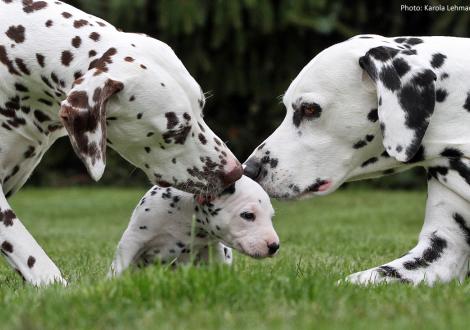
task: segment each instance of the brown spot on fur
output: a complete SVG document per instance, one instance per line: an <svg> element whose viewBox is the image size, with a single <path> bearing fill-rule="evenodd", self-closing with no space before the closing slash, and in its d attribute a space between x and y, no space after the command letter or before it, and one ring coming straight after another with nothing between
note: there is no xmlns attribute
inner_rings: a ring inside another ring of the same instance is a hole
<svg viewBox="0 0 470 330"><path fill-rule="evenodd" d="M116 55L117 51L116 48L111 47L98 59L96 59L91 62L89 66L89 69L95 68L106 72L108 71L107 64L111 64L112 62L112 56Z"/></svg>
<svg viewBox="0 0 470 330"><path fill-rule="evenodd" d="M79 28L80 28L89 24L90 23L86 20L82 19L78 20L75 20L73 24L74 27L78 29Z"/></svg>
<svg viewBox="0 0 470 330"><path fill-rule="evenodd" d="M3 223L5 227L12 226L13 224L13 219L17 218L16 217L15 213L10 209L6 209L8 210L0 211L0 222L4 222Z"/></svg>
<svg viewBox="0 0 470 330"><path fill-rule="evenodd" d="M44 68L45 64L44 62L45 58L42 54L38 53L36 53L36 58L39 65Z"/></svg>
<svg viewBox="0 0 470 330"><path fill-rule="evenodd" d="M134 60L132 57L128 56L123 59L128 62L133 62Z"/></svg>
<svg viewBox="0 0 470 330"><path fill-rule="evenodd" d="M71 92L67 99L69 103L72 107L75 107L85 109L89 107L88 100L88 94L84 91L74 91L72 92Z"/></svg>
<svg viewBox="0 0 470 330"><path fill-rule="evenodd" d="M67 18L67 19L73 16L71 15L73 14L71 14L67 12L63 12L61 15L65 18Z"/></svg>
<svg viewBox="0 0 470 330"><path fill-rule="evenodd" d="M21 72L27 75L30 75L30 72L28 68L24 62L21 58L15 58L15 62Z"/></svg>
<svg viewBox="0 0 470 330"><path fill-rule="evenodd" d="M204 135L205 134L199 133L198 137L201 143L204 145L207 143L207 140Z"/></svg>
<svg viewBox="0 0 470 330"><path fill-rule="evenodd" d="M96 32L92 32L89 36L90 39L96 42L99 41L100 37L100 34Z"/></svg>
<svg viewBox="0 0 470 330"><path fill-rule="evenodd" d="M164 114L167 119L167 129L173 129L179 122L179 121L175 113L173 112L168 112Z"/></svg>
<svg viewBox="0 0 470 330"><path fill-rule="evenodd" d="M75 36L72 40L71 42L73 47L78 48L80 47L81 43L81 38L79 36Z"/></svg>
<svg viewBox="0 0 470 330"><path fill-rule="evenodd" d="M51 27L53 25L53 21L52 20L48 20L45 22L45 26L47 27Z"/></svg>
<svg viewBox="0 0 470 330"><path fill-rule="evenodd" d="M93 57L96 56L97 52L94 50L90 50L89 53L89 57Z"/></svg>
<svg viewBox="0 0 470 330"><path fill-rule="evenodd" d="M147 68L145 65L141 64L140 63L140 67L144 69L148 69Z"/></svg>
<svg viewBox="0 0 470 330"><path fill-rule="evenodd" d="M51 120L50 117L43 112L39 110L35 110L34 113L35 118L41 123L45 121L47 121Z"/></svg>
<svg viewBox="0 0 470 330"><path fill-rule="evenodd" d="M25 38L25 30L24 26L20 25L16 25L18 26L10 26L8 30L6 31L6 35L11 39L17 43L20 43L24 42Z"/></svg>
<svg viewBox="0 0 470 330"><path fill-rule="evenodd" d="M23 11L26 13L31 13L45 8L46 6L47 8L47 3L44 1L38 1L34 2L33 0L23 0Z"/></svg>
<svg viewBox="0 0 470 330"><path fill-rule="evenodd" d="M61 55L61 61L64 66L69 66L71 62L73 59L73 55L70 51L66 50L68 51L63 51Z"/></svg>
<svg viewBox="0 0 470 330"><path fill-rule="evenodd" d="M13 64L13 63L9 58L6 51L5 47L2 45L0 45L0 62L6 66L7 67L10 74L20 75L20 74L16 69Z"/></svg>

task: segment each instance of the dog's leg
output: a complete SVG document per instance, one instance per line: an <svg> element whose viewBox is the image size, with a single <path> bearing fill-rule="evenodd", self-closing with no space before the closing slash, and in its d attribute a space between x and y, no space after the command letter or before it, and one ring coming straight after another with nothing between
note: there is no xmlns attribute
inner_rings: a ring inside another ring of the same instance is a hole
<svg viewBox="0 0 470 330"><path fill-rule="evenodd" d="M144 247L147 240L136 232L131 228L128 228L124 233L118 245L116 252L115 257L111 265L107 276L110 278L115 276L119 276L123 271L130 267Z"/></svg>
<svg viewBox="0 0 470 330"><path fill-rule="evenodd" d="M231 265L233 258L232 253L232 249L219 242L215 243L212 243L200 249L197 255L195 262L197 264L206 263L206 264L212 261L229 265Z"/></svg>
<svg viewBox="0 0 470 330"><path fill-rule="evenodd" d="M37 286L50 284L56 282L66 285L66 283L57 267L48 256L23 225L10 207L0 186L0 240L1 252L6 258L9 264L22 276L25 281Z"/></svg>
<svg viewBox="0 0 470 330"><path fill-rule="evenodd" d="M415 284L424 283L431 285L437 282L448 282L455 279L461 281L466 277L468 259L470 255L470 203L465 199L442 184L434 178L430 178L428 185L428 195L424 225L420 234L417 246L401 257L387 264L348 276L345 281L358 284L371 284L385 282L403 282Z"/></svg>

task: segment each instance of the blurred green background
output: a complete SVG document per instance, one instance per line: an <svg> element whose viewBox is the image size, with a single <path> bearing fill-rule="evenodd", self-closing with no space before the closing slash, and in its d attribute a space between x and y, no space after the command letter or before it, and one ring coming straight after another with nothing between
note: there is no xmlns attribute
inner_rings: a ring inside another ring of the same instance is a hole
<svg viewBox="0 0 470 330"><path fill-rule="evenodd" d="M316 0L75 0L65 2L106 20L124 31L145 33L169 44L204 90L211 95L206 104L205 119L213 129L229 146L242 162L258 144L267 137L282 120L284 112L280 97L305 64L324 48L358 34L371 33L388 36L407 35L447 35L468 37L470 29L470 14L463 12L403 12L399 9L404 0L372 1ZM92 182L78 159L74 154L67 138L61 138L50 150L30 180L29 185L57 185L88 184ZM107 171L99 184L104 185L145 185L147 181L143 174L109 149ZM420 189L426 184L422 170L414 170L400 175L361 183L385 188ZM468 4L468 1L406 1L406 5L421 4Z"/></svg>

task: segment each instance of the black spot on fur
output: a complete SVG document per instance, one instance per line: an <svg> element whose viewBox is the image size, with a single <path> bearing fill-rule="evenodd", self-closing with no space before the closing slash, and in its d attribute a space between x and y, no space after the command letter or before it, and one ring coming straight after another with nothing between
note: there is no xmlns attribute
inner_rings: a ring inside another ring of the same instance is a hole
<svg viewBox="0 0 470 330"><path fill-rule="evenodd" d="M444 62L447 57L447 56L440 53L437 53L432 55L431 66L434 68L438 68L442 66Z"/></svg>
<svg viewBox="0 0 470 330"><path fill-rule="evenodd" d="M401 83L396 71L394 67L389 65L385 65L380 72L379 78L385 87L386 88L392 91L396 91L397 90L401 87Z"/></svg>
<svg viewBox="0 0 470 330"><path fill-rule="evenodd" d="M402 278L404 277L400 274L398 270L393 267L386 265L382 265L384 266L380 266L377 270L381 275L381 276L386 277L399 279L402 282L409 282L409 280Z"/></svg>
<svg viewBox="0 0 470 330"><path fill-rule="evenodd" d="M363 140L360 140L356 142L353 146L354 149L359 149L367 145L367 142Z"/></svg>
<svg viewBox="0 0 470 330"><path fill-rule="evenodd" d="M13 248L12 244L7 241L4 241L1 246L1 249L6 252L11 253L13 252Z"/></svg>
<svg viewBox="0 0 470 330"><path fill-rule="evenodd" d="M463 217L463 216L458 213L454 213L453 216L454 220L456 221L463 233L465 240L470 247L470 229L467 225L467 223Z"/></svg>
<svg viewBox="0 0 470 330"><path fill-rule="evenodd" d="M448 169L447 167L439 166L435 166L433 167L429 167L427 170L428 178L432 177L436 179L438 179L438 175L444 176L447 175L448 171Z"/></svg>
<svg viewBox="0 0 470 330"><path fill-rule="evenodd" d="M361 164L361 167L365 167L378 161L378 158L376 157L372 157L370 158Z"/></svg>
<svg viewBox="0 0 470 330"><path fill-rule="evenodd" d="M405 269L410 270L414 270L420 268L426 268L432 263L440 258L444 249L447 247L447 241L433 233L430 238L430 246L424 250L422 256L414 258L414 260L405 262L403 265Z"/></svg>
<svg viewBox="0 0 470 330"><path fill-rule="evenodd" d="M373 122L377 122L378 120L378 111L377 109L373 109L368 113L367 117L369 121Z"/></svg>
<svg viewBox="0 0 470 330"><path fill-rule="evenodd" d="M392 63L396 71L400 77L404 76L410 69L410 67L406 61L404 59L400 58L395 58Z"/></svg>
<svg viewBox="0 0 470 330"><path fill-rule="evenodd" d="M36 260L33 256L29 256L27 262L28 267L31 268L33 267L36 261Z"/></svg>
<svg viewBox="0 0 470 330"><path fill-rule="evenodd" d="M436 101L439 102L444 102L446 98L448 95L447 91L443 89L440 88L436 90Z"/></svg>
<svg viewBox="0 0 470 330"><path fill-rule="evenodd" d="M463 106L463 108L470 112L470 92L468 92L467 95L467 97L465 102Z"/></svg>

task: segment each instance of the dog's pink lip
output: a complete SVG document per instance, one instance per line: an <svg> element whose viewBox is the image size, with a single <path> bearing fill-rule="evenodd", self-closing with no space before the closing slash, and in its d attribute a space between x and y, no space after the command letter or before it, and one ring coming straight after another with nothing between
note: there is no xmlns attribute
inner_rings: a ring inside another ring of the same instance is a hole
<svg viewBox="0 0 470 330"><path fill-rule="evenodd" d="M330 180L326 180L326 182L319 186L317 191L319 192L323 192L328 190L332 185L332 181Z"/></svg>

